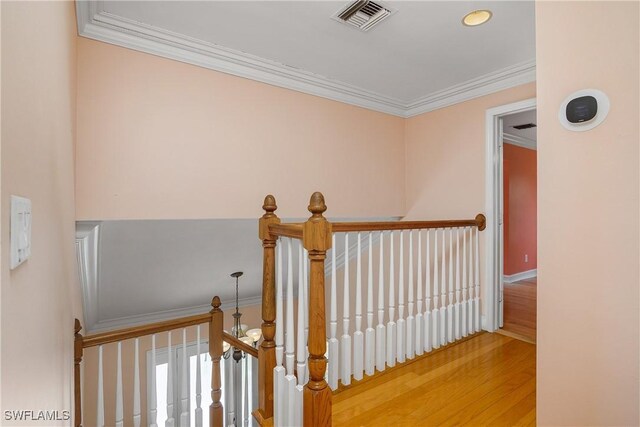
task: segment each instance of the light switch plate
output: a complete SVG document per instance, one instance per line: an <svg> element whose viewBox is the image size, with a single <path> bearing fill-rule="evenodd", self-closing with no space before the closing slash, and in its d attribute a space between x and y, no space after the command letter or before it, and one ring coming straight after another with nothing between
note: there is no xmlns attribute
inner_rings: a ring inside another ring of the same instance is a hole
<svg viewBox="0 0 640 427"><path fill-rule="evenodd" d="M31 253L31 225L32 221L31 210L31 202L29 199L11 195L10 239L11 251L10 269L14 269L28 259Z"/></svg>

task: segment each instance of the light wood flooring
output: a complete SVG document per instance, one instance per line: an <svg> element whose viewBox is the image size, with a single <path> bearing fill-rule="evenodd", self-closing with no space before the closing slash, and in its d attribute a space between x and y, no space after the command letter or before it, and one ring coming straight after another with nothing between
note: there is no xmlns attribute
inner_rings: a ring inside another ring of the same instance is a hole
<svg viewBox="0 0 640 427"><path fill-rule="evenodd" d="M516 336L534 343L536 342L536 321L537 299L537 278L532 278L510 284L504 284L504 323L503 330Z"/></svg>
<svg viewBox="0 0 640 427"><path fill-rule="evenodd" d="M535 426L536 381L536 345L499 334L481 333L464 342L454 344L385 373L379 373L335 394L333 398L333 426L448 426L459 425L482 426Z"/></svg>

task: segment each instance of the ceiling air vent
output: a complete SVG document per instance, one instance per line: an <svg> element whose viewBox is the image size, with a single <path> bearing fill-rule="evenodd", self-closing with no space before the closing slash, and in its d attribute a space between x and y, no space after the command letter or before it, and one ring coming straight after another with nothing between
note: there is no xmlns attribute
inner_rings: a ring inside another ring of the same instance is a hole
<svg viewBox="0 0 640 427"><path fill-rule="evenodd" d="M525 124L513 126L512 127L519 130L527 129L537 127L537 125L533 123L527 123L529 124Z"/></svg>
<svg viewBox="0 0 640 427"><path fill-rule="evenodd" d="M391 15L395 11L376 2L367 0L359 0L349 4L338 12L333 18L357 28L363 31L367 31L375 26Z"/></svg>

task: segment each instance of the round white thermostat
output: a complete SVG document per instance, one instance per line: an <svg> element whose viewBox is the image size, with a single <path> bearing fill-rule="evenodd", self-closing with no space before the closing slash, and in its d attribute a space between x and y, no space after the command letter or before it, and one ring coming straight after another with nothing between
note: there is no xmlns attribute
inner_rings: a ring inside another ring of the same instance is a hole
<svg viewBox="0 0 640 427"><path fill-rule="evenodd" d="M585 89L573 93L565 99L561 106L558 114L561 124L567 129L573 131L586 131L594 128L604 121L609 111L610 105L608 97L601 91L594 89Z"/></svg>

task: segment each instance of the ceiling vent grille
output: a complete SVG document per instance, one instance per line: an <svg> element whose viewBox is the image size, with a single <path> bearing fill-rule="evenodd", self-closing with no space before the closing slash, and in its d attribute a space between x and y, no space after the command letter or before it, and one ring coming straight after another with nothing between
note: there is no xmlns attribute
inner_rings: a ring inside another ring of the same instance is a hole
<svg viewBox="0 0 640 427"><path fill-rule="evenodd" d="M363 31L367 31L380 23L391 15L395 11L376 2L368 0L358 0L349 4L333 16L333 18L357 28Z"/></svg>
<svg viewBox="0 0 640 427"><path fill-rule="evenodd" d="M537 127L537 125L533 123L526 123L528 124L524 124L512 126L512 127L516 129L521 130Z"/></svg>

